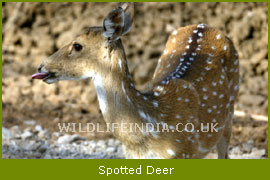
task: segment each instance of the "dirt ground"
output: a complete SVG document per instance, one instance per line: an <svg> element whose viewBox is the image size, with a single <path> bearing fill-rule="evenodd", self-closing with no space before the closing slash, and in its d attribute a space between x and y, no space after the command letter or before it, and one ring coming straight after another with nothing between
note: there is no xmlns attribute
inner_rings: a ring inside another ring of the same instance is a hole
<svg viewBox="0 0 270 180"><path fill-rule="evenodd" d="M84 27L102 25L104 16L115 7L117 3L11 3L3 3L2 18L3 27L2 62L2 110L3 126L7 128L18 125L23 129L28 127L32 119L50 131L58 131L57 123L68 122L98 122L105 124L99 109L95 91L90 80L67 82L62 82L51 85L31 79L31 74L35 73L42 60L73 39ZM132 29L129 34L122 38L127 56L129 69L137 87L143 86L151 77L170 33L177 27L193 24L204 23L222 30L234 43L240 58L240 65L241 83L239 95L235 109L245 115L240 116L236 115L235 122L233 129L232 145L236 146L252 140L257 148L267 149L268 123L268 34L267 3L136 3L135 19ZM113 136L109 133L93 133L84 135L89 138L107 138ZM259 116L264 118L253 118Z"/></svg>

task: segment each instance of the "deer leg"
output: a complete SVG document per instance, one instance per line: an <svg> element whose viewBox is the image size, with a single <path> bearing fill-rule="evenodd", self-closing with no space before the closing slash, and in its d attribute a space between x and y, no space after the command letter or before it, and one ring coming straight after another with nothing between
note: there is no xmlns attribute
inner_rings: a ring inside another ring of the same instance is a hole
<svg viewBox="0 0 270 180"><path fill-rule="evenodd" d="M222 136L218 144L217 145L218 159L226 159L230 158L228 156L228 142L227 144L226 140L224 136Z"/></svg>
<svg viewBox="0 0 270 180"><path fill-rule="evenodd" d="M232 129L232 119L231 119L227 121L223 134L220 140L217 145L218 159L229 159L228 152L228 148L231 135Z"/></svg>

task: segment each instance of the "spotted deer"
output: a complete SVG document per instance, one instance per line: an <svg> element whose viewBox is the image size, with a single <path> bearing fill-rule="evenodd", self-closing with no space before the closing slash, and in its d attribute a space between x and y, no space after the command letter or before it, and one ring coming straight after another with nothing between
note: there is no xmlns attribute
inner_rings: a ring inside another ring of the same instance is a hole
<svg viewBox="0 0 270 180"><path fill-rule="evenodd" d="M218 158L228 158L228 149L232 128L232 122L234 111L234 104L239 88L239 64L238 55L231 41L220 31L204 24L192 25L179 28L173 31L169 37L164 51L159 60L152 79L148 84L147 91L140 91L136 89L129 72L125 52L121 42L121 36L125 35L130 29L133 21L134 7L133 3L123 3L118 7L110 12L103 22L103 27L91 27L68 44L43 61L38 69L39 73L32 75L33 79L40 79L49 84L62 80L76 80L92 78L97 94L100 108L105 121L110 124L127 125L122 128L116 128L112 133L122 142L127 158L204 158L215 146L218 153ZM136 132L135 124L141 124L143 128ZM126 126L134 123L134 126Z"/></svg>

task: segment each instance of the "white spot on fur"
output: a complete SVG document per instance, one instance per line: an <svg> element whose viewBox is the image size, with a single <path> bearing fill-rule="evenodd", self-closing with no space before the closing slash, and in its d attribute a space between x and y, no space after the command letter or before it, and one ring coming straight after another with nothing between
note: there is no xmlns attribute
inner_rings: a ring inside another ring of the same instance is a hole
<svg viewBox="0 0 270 180"><path fill-rule="evenodd" d="M174 156L175 156L175 152L173 150L169 149L167 151L169 155Z"/></svg>
<svg viewBox="0 0 270 180"><path fill-rule="evenodd" d="M153 101L153 103L154 107L158 107L158 105L159 105L157 101Z"/></svg>
<svg viewBox="0 0 270 180"><path fill-rule="evenodd" d="M140 110L138 112L140 116L148 122L151 123L155 124L156 122L157 121L144 112Z"/></svg>
<svg viewBox="0 0 270 180"><path fill-rule="evenodd" d="M220 99L224 97L224 94L220 94L219 97Z"/></svg>
<svg viewBox="0 0 270 180"><path fill-rule="evenodd" d="M154 92L154 96L159 96L159 93L158 92Z"/></svg>
<svg viewBox="0 0 270 180"><path fill-rule="evenodd" d="M122 60L120 59L119 58L118 63L121 70L122 68Z"/></svg>
<svg viewBox="0 0 270 180"><path fill-rule="evenodd" d="M204 95L203 98L205 100L209 99L208 98L208 96Z"/></svg>
<svg viewBox="0 0 270 180"><path fill-rule="evenodd" d="M160 91L163 91L164 89L164 87L162 86L157 86L157 88L156 89Z"/></svg>
<svg viewBox="0 0 270 180"><path fill-rule="evenodd" d="M198 38L200 39L197 39L197 43L199 43L202 41L202 38ZM200 44L197 46L200 47L201 47Z"/></svg>
<svg viewBox="0 0 270 180"><path fill-rule="evenodd" d="M222 65L224 63L224 59L222 57L221 61Z"/></svg>
<svg viewBox="0 0 270 180"><path fill-rule="evenodd" d="M131 101L127 94L126 93L125 87L124 86L124 82L122 80L122 90L124 94L125 94L127 99L130 104L131 102Z"/></svg>
<svg viewBox="0 0 270 180"><path fill-rule="evenodd" d="M225 76L223 75L219 76L222 78L220 79L225 79Z"/></svg>
<svg viewBox="0 0 270 180"><path fill-rule="evenodd" d="M178 113L176 116L177 119L180 119L181 117L180 113L179 115Z"/></svg>
<svg viewBox="0 0 270 180"><path fill-rule="evenodd" d="M192 41L192 37L189 37L188 43L191 43Z"/></svg>
<svg viewBox="0 0 270 180"><path fill-rule="evenodd" d="M206 64L212 64L212 62L211 58L207 58L206 62L208 63Z"/></svg>
<svg viewBox="0 0 270 180"><path fill-rule="evenodd" d="M205 28L206 25L204 24L199 24L198 23L197 28Z"/></svg>

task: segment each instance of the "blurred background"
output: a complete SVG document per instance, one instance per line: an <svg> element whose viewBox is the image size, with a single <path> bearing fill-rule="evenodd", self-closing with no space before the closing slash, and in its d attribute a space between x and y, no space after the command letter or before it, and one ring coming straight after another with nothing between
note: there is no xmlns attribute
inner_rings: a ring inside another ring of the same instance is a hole
<svg viewBox="0 0 270 180"><path fill-rule="evenodd" d="M39 65L43 59L50 55L69 42L82 31L83 27L102 25L103 20L110 11L118 5L116 3L23 3L9 2L2 4L2 35L3 39L2 46L2 116L3 154L3 158L68 158L72 157L77 158L121 158L121 147L117 148L119 142L113 139L112 133L80 133L73 135L59 133L58 123L64 123L75 122L79 123L98 122L105 124L99 109L95 90L90 80L61 82L49 86L41 81L31 80L31 75L36 72ZM163 50L168 37L175 28L191 24L204 23L221 30L233 41L240 57L240 65L241 83L239 95L235 108L236 110L230 152L237 158L264 158L268 156L267 152L268 104L268 34L267 3L152 3L135 3L135 19L131 31L122 38L128 60L128 66L137 87L142 86L152 77L157 61ZM102 149L113 148L103 156L99 156ZM99 155L92 157L93 152ZM81 148L86 148L84 152ZM110 152L112 156L107 156ZM114 153L119 153L115 157Z"/></svg>

